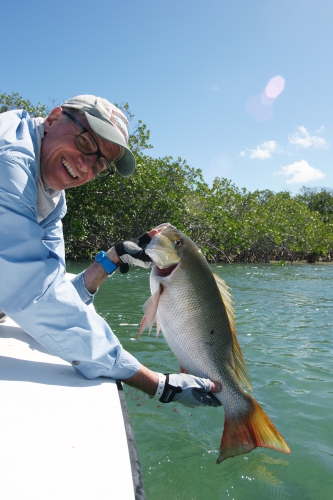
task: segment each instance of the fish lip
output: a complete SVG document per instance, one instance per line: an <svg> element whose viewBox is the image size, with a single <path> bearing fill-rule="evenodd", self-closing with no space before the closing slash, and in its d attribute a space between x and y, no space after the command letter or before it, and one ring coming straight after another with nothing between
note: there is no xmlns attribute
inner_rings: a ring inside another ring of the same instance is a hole
<svg viewBox="0 0 333 500"><path fill-rule="evenodd" d="M171 275L174 270L178 267L178 263L176 264L174 264L166 268L159 268L156 264L154 267L154 274L160 277L166 277Z"/></svg>

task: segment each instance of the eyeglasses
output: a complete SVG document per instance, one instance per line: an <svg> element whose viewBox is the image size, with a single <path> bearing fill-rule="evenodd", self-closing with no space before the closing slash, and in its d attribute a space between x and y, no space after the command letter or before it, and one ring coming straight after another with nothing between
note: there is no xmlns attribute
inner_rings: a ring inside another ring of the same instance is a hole
<svg viewBox="0 0 333 500"><path fill-rule="evenodd" d="M63 110L63 114L72 120L75 124L81 128L82 132L76 136L75 143L78 149L83 155L88 156L97 155L97 159L92 166L92 168L95 178L104 178L110 175L114 175L114 170L111 165L103 156L95 140L88 130L77 120L70 114L67 111Z"/></svg>

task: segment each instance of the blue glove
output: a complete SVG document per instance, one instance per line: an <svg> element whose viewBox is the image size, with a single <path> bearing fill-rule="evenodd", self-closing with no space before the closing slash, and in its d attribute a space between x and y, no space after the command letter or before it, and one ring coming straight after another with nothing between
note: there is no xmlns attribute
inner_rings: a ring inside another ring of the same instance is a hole
<svg viewBox="0 0 333 500"><path fill-rule="evenodd" d="M221 406L221 402L210 392L211 384L209 379L200 378L192 375L182 373L180 374L166 374L166 380L164 390L159 400L159 401L164 403L175 402L177 401L182 404L189 407L206 406L212 406L214 407Z"/></svg>
<svg viewBox="0 0 333 500"><path fill-rule="evenodd" d="M119 258L122 263L120 266L120 273L126 273L129 269L129 265L136 265L145 268L149 268L153 266L153 263L149 256L145 252L146 246L150 243L151 239L147 232L139 237L130 240L119 242L115 244L115 249Z"/></svg>

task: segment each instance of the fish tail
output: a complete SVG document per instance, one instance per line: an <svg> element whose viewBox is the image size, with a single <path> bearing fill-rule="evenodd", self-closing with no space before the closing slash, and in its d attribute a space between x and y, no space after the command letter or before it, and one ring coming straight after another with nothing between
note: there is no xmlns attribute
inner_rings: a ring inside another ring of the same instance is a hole
<svg viewBox="0 0 333 500"><path fill-rule="evenodd" d="M227 458L242 454L247 453L257 447L262 447L271 448L287 454L291 452L287 444L267 415L256 401L251 395L246 394L248 401L248 408L247 412L236 415L226 411L225 418L225 423L220 448L220 454L216 463L220 463Z"/></svg>

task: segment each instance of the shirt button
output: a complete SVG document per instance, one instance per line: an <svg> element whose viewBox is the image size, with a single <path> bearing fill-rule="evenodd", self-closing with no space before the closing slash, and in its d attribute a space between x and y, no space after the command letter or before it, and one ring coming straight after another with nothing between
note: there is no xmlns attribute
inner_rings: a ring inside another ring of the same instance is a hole
<svg viewBox="0 0 333 500"><path fill-rule="evenodd" d="M78 365L81 363L79 361L75 360L73 360L72 363L72 365Z"/></svg>

